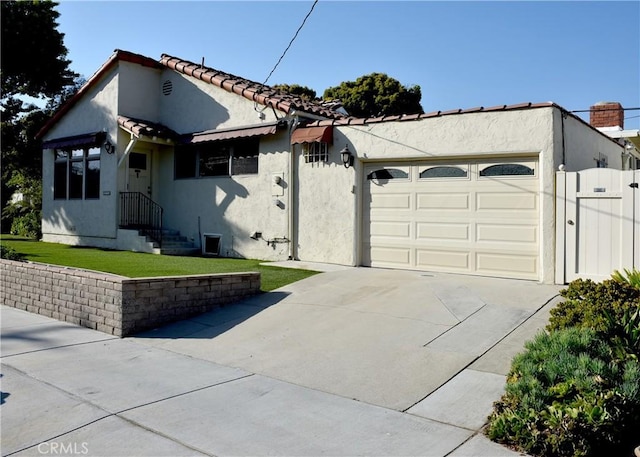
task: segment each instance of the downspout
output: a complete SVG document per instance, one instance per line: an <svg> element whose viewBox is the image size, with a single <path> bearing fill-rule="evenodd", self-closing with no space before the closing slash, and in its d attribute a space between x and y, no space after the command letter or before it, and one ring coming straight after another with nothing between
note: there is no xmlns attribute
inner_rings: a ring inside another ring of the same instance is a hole
<svg viewBox="0 0 640 457"><path fill-rule="evenodd" d="M135 146L138 140L138 139L132 132L130 141L127 146L122 156L118 162L117 166L118 170L122 164ZM129 189L129 176L127 172L125 175L125 190L128 191Z"/></svg>
<svg viewBox="0 0 640 457"><path fill-rule="evenodd" d="M289 138L290 156L288 181L289 185L288 200L288 234L287 238L290 240L288 258L290 260L296 260L297 256L297 251L296 247L297 243L297 239L295 227L295 210L296 212L294 194L297 192L295 178L296 177L295 168L296 162L295 145L291 144L292 134L297 125L297 117L292 117L289 129Z"/></svg>
<svg viewBox="0 0 640 457"><path fill-rule="evenodd" d="M132 134L131 135L131 139L124 151L123 155L120 159L117 165L117 168L119 168L127 157L139 139Z"/></svg>

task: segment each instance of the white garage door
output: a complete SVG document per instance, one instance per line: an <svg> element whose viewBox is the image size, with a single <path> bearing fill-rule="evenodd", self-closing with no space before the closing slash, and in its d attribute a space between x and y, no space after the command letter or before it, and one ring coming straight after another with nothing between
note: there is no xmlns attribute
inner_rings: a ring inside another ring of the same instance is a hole
<svg viewBox="0 0 640 457"><path fill-rule="evenodd" d="M438 271L524 279L539 279L539 181L537 160L511 160L400 163L394 164L370 164L365 167L363 243L363 264L367 266Z"/></svg>

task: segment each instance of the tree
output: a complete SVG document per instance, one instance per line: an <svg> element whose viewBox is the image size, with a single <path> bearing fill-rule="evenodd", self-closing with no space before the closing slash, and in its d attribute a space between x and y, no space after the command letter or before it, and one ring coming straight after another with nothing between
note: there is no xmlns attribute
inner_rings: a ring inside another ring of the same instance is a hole
<svg viewBox="0 0 640 457"><path fill-rule="evenodd" d="M338 86L325 89L323 96L324 100L336 99L340 100L349 114L356 117L372 117L384 115L414 114L424 112L420 104L421 96L420 86L405 87L399 81L382 73L374 73L357 78L355 82L351 81L343 82Z"/></svg>
<svg viewBox="0 0 640 457"><path fill-rule="evenodd" d="M0 140L2 147L2 233L13 227L30 227L29 233L33 233L33 221L39 221L42 153L40 143L35 140L35 135L51 115L70 95L71 88L77 88L80 80L74 84L74 80L78 75L69 69L70 61L66 58L67 50L63 43L64 35L57 30L59 13L54 9L58 4L50 1L11 1L0 1L2 18L0 66L0 73L2 96L0 100L1 114ZM24 95L47 99L47 106L42 109L19 98ZM12 204L8 201L15 192L23 193L24 200Z"/></svg>
<svg viewBox="0 0 640 457"><path fill-rule="evenodd" d="M302 86L297 84L280 84L272 86L272 87L285 93L298 96L304 100L308 101L312 101L317 100L317 96L316 91L306 86Z"/></svg>
<svg viewBox="0 0 640 457"><path fill-rule="evenodd" d="M19 1L12 0L0 2L2 21L0 67L2 98L22 94L36 97L43 96L50 97L55 95L65 86L71 84L77 75L69 69L70 61L66 58L67 50L63 42L64 35L57 30L59 13L54 9L58 4L50 1Z"/></svg>

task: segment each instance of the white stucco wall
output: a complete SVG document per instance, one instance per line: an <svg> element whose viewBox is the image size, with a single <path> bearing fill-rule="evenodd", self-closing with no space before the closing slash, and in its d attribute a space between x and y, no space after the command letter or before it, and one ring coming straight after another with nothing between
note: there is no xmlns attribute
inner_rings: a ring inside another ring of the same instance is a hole
<svg viewBox="0 0 640 457"><path fill-rule="evenodd" d="M622 169L622 155L625 149L611 139L572 116L563 117L559 109L554 112L555 137L556 149L560 154L555 158L558 166L564 161L566 171L578 171L597 167L596 160L606 158L607 168ZM562 158L562 144L563 124L564 126L564 140L565 154Z"/></svg>
<svg viewBox="0 0 640 457"><path fill-rule="evenodd" d="M120 81L118 99L118 114L150 121L159 122L160 100L162 96L160 82L161 70L155 69L124 61L120 61L119 64Z"/></svg>
<svg viewBox="0 0 640 457"><path fill-rule="evenodd" d="M163 148L156 156L157 179L162 183L157 186L154 196L164 209L164 227L179 230L181 234L194 240L199 246L200 234L213 233L221 235L221 255L226 256L278 260L287 259L289 247L288 243L267 244L267 240L288 236L288 144L288 134L282 133L261 138L259 161L259 174L186 179L174 179L174 157L172 148ZM273 174L278 174L285 179L280 187L282 195L274 196ZM257 241L250 238L252 232L262 232L263 239ZM282 203L278 206L273 202L276 198Z"/></svg>
<svg viewBox="0 0 640 457"><path fill-rule="evenodd" d="M305 163L300 144L295 147L297 169L296 222L297 229L296 246L296 256L299 260L348 265L357 265L356 253L359 237L356 230L360 215L357 209L358 201L357 195L358 189L358 167L346 169L342 163L339 152L345 145L347 141L343 134L336 129L334 133L334 142L329 151L329 163Z"/></svg>
<svg viewBox="0 0 640 457"><path fill-rule="evenodd" d="M99 200L53 200L54 172L54 150L43 150L43 217L42 221L43 239L47 241L60 241L64 238L68 244L88 244L106 247L116 235L116 217L118 196L116 178L116 168L117 158L115 154L107 154L103 146L100 157L100 189ZM100 80L44 137L43 141L106 130L108 140L115 144L117 136L116 118L119 81L117 71L113 69Z"/></svg>
<svg viewBox="0 0 640 457"><path fill-rule="evenodd" d="M216 129L222 129L273 122L277 119L272 109L266 109L261 105L257 106L258 112L254 108L254 103L239 95L230 93L223 89L168 69L160 75L160 86L166 81L171 81L173 87L171 95L160 95L160 122L179 133L188 133ZM264 115L264 120L259 119L260 110ZM283 112L278 112L278 117L284 116Z"/></svg>

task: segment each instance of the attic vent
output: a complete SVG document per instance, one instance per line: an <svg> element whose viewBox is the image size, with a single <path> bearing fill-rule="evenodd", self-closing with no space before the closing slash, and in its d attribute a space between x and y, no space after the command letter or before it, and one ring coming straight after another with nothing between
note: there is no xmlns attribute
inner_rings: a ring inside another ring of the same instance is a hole
<svg viewBox="0 0 640 457"><path fill-rule="evenodd" d="M203 235L202 254L209 256L218 256L220 252L220 246L221 234L204 233Z"/></svg>
<svg viewBox="0 0 640 457"><path fill-rule="evenodd" d="M172 93L173 85L171 80L167 80L163 83L162 87L162 91L163 95L167 96L171 94Z"/></svg>

